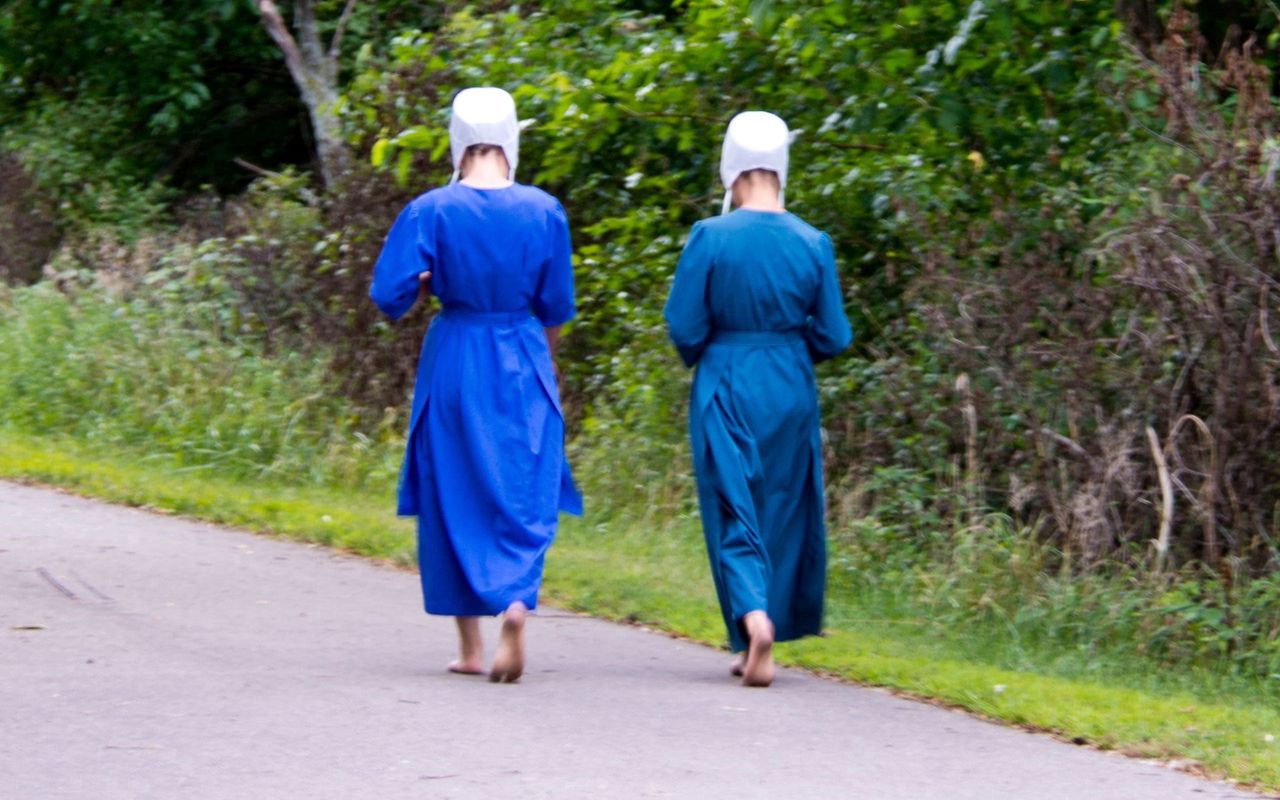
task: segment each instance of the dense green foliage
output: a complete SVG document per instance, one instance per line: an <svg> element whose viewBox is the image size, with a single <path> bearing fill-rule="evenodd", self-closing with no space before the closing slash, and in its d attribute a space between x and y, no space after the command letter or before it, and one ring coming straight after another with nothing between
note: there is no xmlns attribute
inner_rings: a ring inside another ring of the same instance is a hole
<svg viewBox="0 0 1280 800"><path fill-rule="evenodd" d="M983 13L981 4L906 5L891 3L825 4L773 4L753 16L734 3L693 4L675 27L658 18L549 12L458 18L436 34L406 33L392 42L388 60L371 58L350 87L351 116L373 135L373 160L415 186L431 185L447 176L444 121L451 91L474 82L511 86L530 127L521 157L531 179L565 198L576 224L582 313L573 338L580 374L597 388L616 388L611 407L632 403L657 417L678 404L679 389L662 378L671 369L659 323L660 302L688 225L718 210L718 144L724 125L733 113L752 106L776 110L797 131L788 204L835 239L853 295L851 307L864 343L877 345L905 325L901 293L921 265L911 247L921 214L975 217L1020 194L1043 195L1042 180L1060 186L1078 177L1111 141L1117 123L1092 85L1087 65L1114 54L1118 28L1106 3L1072 3L1066 19L1055 5L1011 3ZM1011 39L1039 54L1033 70L999 45ZM1075 156L1052 167L1046 159L1069 139Z"/></svg>
<svg viewBox="0 0 1280 800"><path fill-rule="evenodd" d="M1160 491L1145 453L1147 426L1158 437L1185 507L1156 560L1218 562L1225 556L1246 575L1271 570L1277 551L1265 520L1277 491L1274 351L1239 347L1264 325L1275 249L1263 233L1277 218L1263 163L1274 149L1266 69L1230 51L1209 71L1193 18L1183 11L1165 17L1146 57L1130 46L1112 3L977 3L824 5L691 3L676 21L636 15L545 12L455 16L437 31L397 36L384 56L368 50L345 100L354 143L401 184L425 186L445 178L445 100L460 86L484 81L512 87L531 126L522 163L536 181L565 198L577 227L582 314L570 339L570 369L590 403L586 429L631 438L663 464L666 444L676 441L684 385L664 340L659 309L687 225L716 208L716 141L728 116L752 105L778 111L797 129L788 205L833 236L850 289L850 310L862 338L857 354L824 372L836 480L849 486L857 516L874 515L923 555L935 547L938 530L980 508L996 508L1029 523L1041 518L1063 558L1078 563L1147 561L1146 542L1158 538ZM1157 277L1171 263L1187 263L1230 295L1226 315L1197 300L1196 287ZM1162 250L1152 233L1185 223L1187 247ZM1200 422L1214 453L1198 453L1185 436ZM1249 410L1231 406L1231 393L1253 399ZM1204 225L1197 205L1222 218ZM1241 268L1213 270L1225 258Z"/></svg>
<svg viewBox="0 0 1280 800"><path fill-rule="evenodd" d="M796 132L787 206L833 236L858 340L852 354L822 369L834 543L832 586L953 625L1006 626L1019 637L1090 654L1113 648L1158 661L1234 671L1266 681L1280 673L1280 594L1276 582L1280 463L1280 351L1268 325L1277 315L1277 144L1270 64L1275 13L1255 4L1203 3L1203 30L1187 11L1145 2L750 2L735 0L456 6L407 0L357 4L342 56L340 115L356 169L324 194L306 179L296 95L252 9L206 0L181 24L162 4L42 1L0 4L0 147L15 157L67 239L49 261L45 285L10 292L0 307L0 425L171 455L185 468L329 485L376 486L394 479L398 431L427 308L391 327L366 302L368 269L391 218L411 195L447 180L447 101L462 86L493 83L512 90L526 122L520 175L563 198L574 225L580 310L562 352L577 433L576 458L596 511L627 509L668 517L692 511L682 420L687 379L666 342L659 311L688 226L718 209L718 138L732 114L753 107L779 112ZM235 197L198 195L195 186L243 187L238 155L277 171ZM316 4L328 32L344 4Z"/></svg>
<svg viewBox="0 0 1280 800"><path fill-rule="evenodd" d="M39 183L63 205L63 220L117 223L128 229L162 220L161 202L175 196L169 189L193 190L207 183L231 190L245 185L252 176L232 163L235 158L270 163L306 157L296 94L248 4L234 0L209 0L199 3L109 2L105 0L8 0L0 4L0 146L18 152Z"/></svg>

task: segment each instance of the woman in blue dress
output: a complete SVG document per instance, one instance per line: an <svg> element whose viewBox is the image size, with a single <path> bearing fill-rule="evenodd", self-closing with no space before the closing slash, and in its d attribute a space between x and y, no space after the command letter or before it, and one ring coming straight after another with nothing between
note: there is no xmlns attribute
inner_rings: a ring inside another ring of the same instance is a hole
<svg viewBox="0 0 1280 800"><path fill-rule="evenodd" d="M485 664L478 617L503 614L499 645L489 671L491 681L516 681L523 671L525 614L536 608L545 555L555 535L560 510L581 514L581 499L572 484L564 451L564 424L552 357L560 329L575 313L570 237L565 212L556 199L536 188L514 182L519 130L512 97L500 88L478 88L462 91L453 102L450 130L455 180L413 200L394 223L375 268L370 296L384 313L397 320L424 294L435 294L443 308L429 326L420 356L405 458L399 485L398 514L417 516L419 565L426 613L457 617L461 654L448 668L462 674L482 674Z"/></svg>
<svg viewBox="0 0 1280 800"><path fill-rule="evenodd" d="M824 596L826 553L820 423L813 364L839 354L852 339L835 270L833 248L829 237L783 209L782 191L786 184L789 132L781 119L765 112L745 112L730 121L720 167L726 190L724 214L695 224L679 262L665 312L671 338L686 364L696 368L690 403L690 435L704 531L713 579L733 652L742 654L732 670L749 686L768 686L774 678L772 643L821 633ZM731 200L739 207L728 214Z"/></svg>

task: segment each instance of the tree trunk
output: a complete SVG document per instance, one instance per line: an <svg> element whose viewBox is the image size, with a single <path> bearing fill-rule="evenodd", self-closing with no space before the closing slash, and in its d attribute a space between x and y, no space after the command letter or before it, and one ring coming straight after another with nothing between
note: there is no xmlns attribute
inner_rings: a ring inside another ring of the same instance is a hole
<svg viewBox="0 0 1280 800"><path fill-rule="evenodd" d="M300 95L309 115L317 158L325 187L332 187L337 179L346 172L350 165L350 153L342 136L341 124L336 111L339 94L336 85L309 72L299 84Z"/></svg>
<svg viewBox="0 0 1280 800"><path fill-rule="evenodd" d="M339 95L337 83L341 41L356 0L347 0L329 48L325 48L319 37L312 0L296 0L294 7L294 27L296 35L290 31L273 0L257 0L257 6L265 28L279 47L309 115L315 142L316 155L325 187L332 187L351 165L351 155L342 137L341 126L336 110Z"/></svg>

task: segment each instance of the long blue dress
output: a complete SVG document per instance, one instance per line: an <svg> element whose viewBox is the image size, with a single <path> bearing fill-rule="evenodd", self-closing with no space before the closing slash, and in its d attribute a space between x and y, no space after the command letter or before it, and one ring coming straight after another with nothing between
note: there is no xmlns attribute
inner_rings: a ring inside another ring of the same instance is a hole
<svg viewBox="0 0 1280 800"><path fill-rule="evenodd" d="M784 641L821 632L825 583L826 553L820 423L813 364L838 354L850 344L853 335L844 310L830 238L791 214L742 209L695 224L681 257L665 311L671 337L687 366L697 366L691 394L689 425L702 521L714 583L733 651L743 650L748 643L740 620L750 611L766 610L774 624L776 641Z"/></svg>
<svg viewBox="0 0 1280 800"><path fill-rule="evenodd" d="M431 271L430 288L443 305L426 333L418 367L406 453L399 483L398 514L418 517L418 551L425 609L430 614L473 616L499 614L517 600L535 609L545 555L555 535L559 510L581 514L581 499L573 485L564 451L564 422L545 329L568 322L575 312L569 229L563 208L551 195L520 183L502 189L481 189L455 184L425 193L410 203L394 224L375 267L370 297L393 320L408 312L419 295L419 273Z"/></svg>

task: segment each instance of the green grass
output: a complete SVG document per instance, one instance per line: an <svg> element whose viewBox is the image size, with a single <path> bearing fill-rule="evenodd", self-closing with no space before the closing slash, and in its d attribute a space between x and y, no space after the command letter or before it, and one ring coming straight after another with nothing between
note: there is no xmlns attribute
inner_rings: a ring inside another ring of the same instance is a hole
<svg viewBox="0 0 1280 800"><path fill-rule="evenodd" d="M322 544L408 566L415 564L412 521L396 518L388 512L390 500L355 493L315 488L295 488L241 479L228 479L206 471L185 469L169 458L152 456L143 461L107 454L64 438L34 437L0 429L0 476L58 486L114 502L158 510Z"/></svg>
<svg viewBox="0 0 1280 800"><path fill-rule="evenodd" d="M1186 670L1160 670L1136 657L1110 656L1100 662L1055 650L1051 643L1031 647L1000 629L967 628L949 633L926 620L903 615L847 590L835 589L830 600L830 635L780 646L780 661L848 680L889 687L1018 724L1138 756L1189 760L1209 773L1276 790L1280 784L1280 705L1261 683ZM0 476L63 486L96 497L330 545L407 566L412 564L412 524L392 517L391 487L381 496L332 489L292 488L181 470L164 458L139 459L118 451L108 454L67 439L31 437L0 429ZM617 513L567 522L547 566L546 591L562 606L610 618L638 622L699 641L720 644L724 639L695 518L662 519Z"/></svg>

